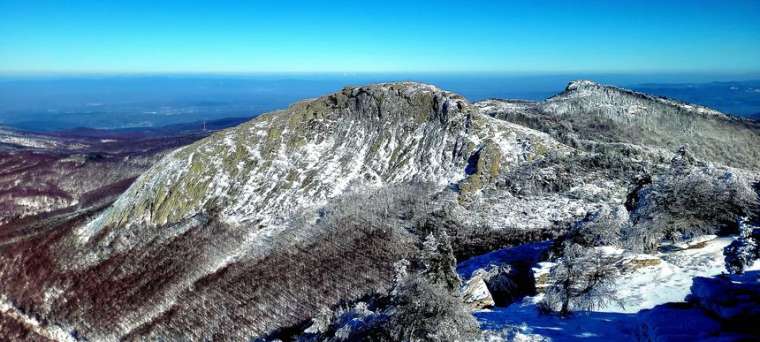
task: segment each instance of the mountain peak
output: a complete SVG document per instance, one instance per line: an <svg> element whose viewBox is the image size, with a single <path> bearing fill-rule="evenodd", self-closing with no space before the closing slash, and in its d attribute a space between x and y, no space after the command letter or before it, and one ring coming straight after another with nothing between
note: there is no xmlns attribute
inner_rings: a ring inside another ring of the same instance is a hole
<svg viewBox="0 0 760 342"><path fill-rule="evenodd" d="M314 100L304 101L291 108L296 112L331 112L344 118L358 119L366 123L374 123L390 121L403 122L413 118L415 122L436 121L446 124L451 116L472 110L470 104L460 95L440 89L432 85L415 82L393 82L354 87L346 87L340 91Z"/></svg>
<svg viewBox="0 0 760 342"><path fill-rule="evenodd" d="M409 92L446 92L434 85L420 82L410 81L399 81L397 82L389 82L366 85L364 86L354 87L352 88L365 89L397 89Z"/></svg>
<svg viewBox="0 0 760 342"><path fill-rule="evenodd" d="M409 97L421 94L439 94L458 98L463 100L463 97L453 93L441 89L433 85L424 83L409 81L401 81L397 82L393 82L379 83L360 86L348 86L338 93L330 95L343 94L349 96L356 96L361 93L390 93L404 97Z"/></svg>
<svg viewBox="0 0 760 342"><path fill-rule="evenodd" d="M569 82L564 91L568 91L577 90L581 88L587 88L592 87L599 86L599 84L590 80L574 80L570 82Z"/></svg>

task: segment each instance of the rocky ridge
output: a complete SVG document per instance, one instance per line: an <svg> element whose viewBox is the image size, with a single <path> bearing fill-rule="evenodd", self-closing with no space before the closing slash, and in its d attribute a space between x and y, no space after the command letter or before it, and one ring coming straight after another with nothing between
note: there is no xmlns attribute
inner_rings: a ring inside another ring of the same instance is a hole
<svg viewBox="0 0 760 342"><path fill-rule="evenodd" d="M760 128L757 122L729 116L708 108L587 81L575 81L569 83L565 91L544 101L535 102L500 100L486 100L476 104L482 113L546 132L564 143L588 151L598 151L604 149L613 149L640 158L658 159L668 155L683 145L689 145L691 151L700 159L718 164L757 171L760 167L760 150L752 148L760 143L760 137L757 133Z"/></svg>
<svg viewBox="0 0 760 342"><path fill-rule="evenodd" d="M315 208L344 193L380 188L387 185L411 182L435 184L440 187L457 186L462 198L479 191L503 172L522 163L540 158L551 150L560 153L571 151L545 134L479 114L475 107L459 96L428 85L401 83L345 89L339 93L295 104L286 110L270 113L238 127L218 133L207 139L174 152L140 177L126 193L101 216L77 232L81 243L87 243L96 235L107 237L99 243L117 246L132 243L133 239L119 239L120 234L128 234L130 227L156 227L176 224L216 207L223 221L230 224L252 224L259 227L282 225L293 214L306 208ZM118 231L103 233L118 226Z"/></svg>

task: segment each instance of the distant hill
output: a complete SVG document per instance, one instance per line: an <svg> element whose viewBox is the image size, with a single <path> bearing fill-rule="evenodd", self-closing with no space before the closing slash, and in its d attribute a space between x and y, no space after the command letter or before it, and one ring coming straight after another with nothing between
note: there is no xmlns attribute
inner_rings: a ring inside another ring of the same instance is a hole
<svg viewBox="0 0 760 342"><path fill-rule="evenodd" d="M670 84L650 83L631 86L632 89L650 94L667 97L716 109L728 114L747 117L756 117L760 112L760 80L717 82L703 83L690 83Z"/></svg>
<svg viewBox="0 0 760 342"><path fill-rule="evenodd" d="M210 131L214 131L236 126L251 119L251 117L235 117L214 120L200 121L168 125L159 127L140 127L116 129L96 129L84 127L80 127L52 132L48 135L66 137L75 137L108 138L131 137L149 137L160 136L183 135Z"/></svg>
<svg viewBox="0 0 760 342"><path fill-rule="evenodd" d="M486 114L548 133L564 143L590 151L595 151L601 148L624 148L628 150L633 146L642 147L646 150L666 152L673 151L682 145L688 145L698 158L729 166L756 170L760 169L760 151L756 148L760 143L760 124L727 115L709 108L612 86L586 81L576 81L569 84L565 91L544 101L535 102L490 100L476 103Z"/></svg>

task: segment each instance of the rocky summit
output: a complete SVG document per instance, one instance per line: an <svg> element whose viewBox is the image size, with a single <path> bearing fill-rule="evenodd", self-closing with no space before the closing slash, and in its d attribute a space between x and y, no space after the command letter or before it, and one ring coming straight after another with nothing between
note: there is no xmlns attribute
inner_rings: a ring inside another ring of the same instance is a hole
<svg viewBox="0 0 760 342"><path fill-rule="evenodd" d="M574 81L561 93L544 101L532 102L494 99L473 103L458 95L430 85L408 82L352 87L260 116L168 153L134 181L113 203L102 209L53 221L30 236L0 245L0 319L18 322L30 333L54 340L241 340L274 338L330 331L316 323L324 312L368 298L402 308L403 290L425 288L397 285L402 261L410 261L409 271L432 268L431 249L461 261L505 247L551 239L602 217L622 226L653 224L660 210L655 206L658 182L664 182L677 161L685 160L708 175L720 174L725 184L751 184L760 178L760 124L697 106L586 81ZM478 294L488 297L486 281L480 278ZM392 317L402 309L393 309L371 317ZM451 276L446 266L438 273Z"/></svg>

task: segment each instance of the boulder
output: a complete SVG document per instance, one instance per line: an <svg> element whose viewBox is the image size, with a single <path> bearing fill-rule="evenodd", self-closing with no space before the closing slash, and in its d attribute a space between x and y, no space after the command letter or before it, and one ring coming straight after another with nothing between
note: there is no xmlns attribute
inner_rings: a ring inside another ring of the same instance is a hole
<svg viewBox="0 0 760 342"><path fill-rule="evenodd" d="M493 307L495 302L490 292L484 279L486 272L478 272L463 285L462 292L462 298L464 303L474 310L478 310Z"/></svg>
<svg viewBox="0 0 760 342"><path fill-rule="evenodd" d="M551 245L551 241L546 241L501 249L466 260L458 265L457 271L463 279L470 279L478 275L483 279L497 306L507 306L521 297L535 295L536 291L536 284L532 268L544 257Z"/></svg>

